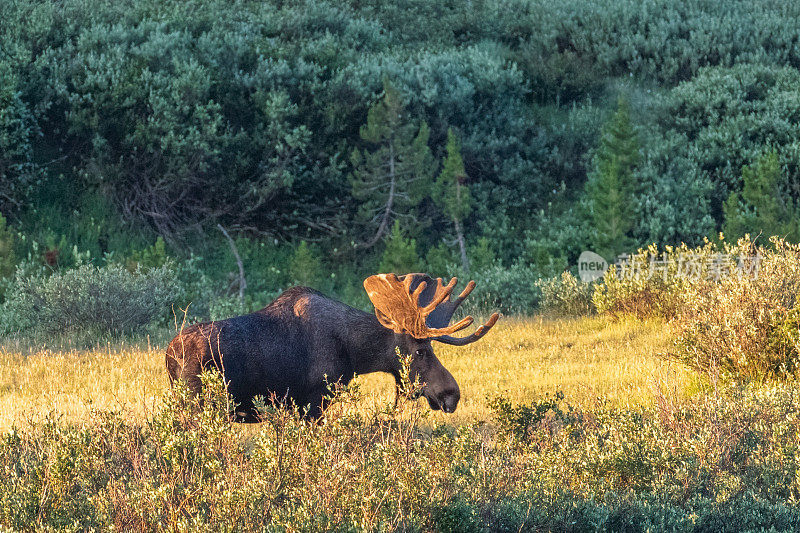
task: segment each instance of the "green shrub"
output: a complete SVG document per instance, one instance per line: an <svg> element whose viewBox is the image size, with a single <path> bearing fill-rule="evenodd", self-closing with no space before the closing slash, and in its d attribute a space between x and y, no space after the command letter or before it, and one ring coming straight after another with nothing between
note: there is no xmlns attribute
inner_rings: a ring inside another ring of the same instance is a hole
<svg viewBox="0 0 800 533"><path fill-rule="evenodd" d="M595 286L591 283L586 283L579 280L569 272L565 271L561 275L546 279L540 279L537 284L541 291L542 295L541 307L543 311L548 311L561 316L579 316L592 313L594 309L592 298Z"/></svg>
<svg viewBox="0 0 800 533"><path fill-rule="evenodd" d="M727 246L726 253L732 256L739 252L760 254L755 275L729 275L716 282L709 282L686 286L673 326L677 335L676 346L669 356L705 373L738 379L771 379L795 376L800 368L800 309L800 246L788 243L774 236L769 247L756 247L746 238L740 240L736 246Z"/></svg>
<svg viewBox="0 0 800 533"><path fill-rule="evenodd" d="M66 334L78 332L109 333L127 333L141 328L156 320L164 320L169 312L171 304L179 300L182 292L173 269L166 265L146 272L138 269L132 273L120 265L110 264L102 268L87 264L83 264L75 268L47 275L43 273L25 274L21 271L7 288L6 301L1 310L5 332L19 332L27 334Z"/></svg>
<svg viewBox="0 0 800 533"><path fill-rule="evenodd" d="M781 189L783 178L777 151L771 150L763 154L751 165L747 165L742 168L743 191L732 193L724 203L725 220L723 230L728 238L738 239L747 234L756 235L780 235L791 241L796 242L800 236L800 228L797 223L798 213L795 203L788 198L782 198Z"/></svg>
<svg viewBox="0 0 800 533"><path fill-rule="evenodd" d="M478 511L475 506L466 501L462 498L457 497L438 508L434 508L432 514L432 520L435 530L440 533L479 533L482 529L479 524L478 515Z"/></svg>
<svg viewBox="0 0 800 533"><path fill-rule="evenodd" d="M211 301L209 307L209 318L212 320L221 320L244 314L248 311L244 302L243 302L235 295L231 295L227 296L222 296Z"/></svg>
<svg viewBox="0 0 800 533"><path fill-rule="evenodd" d="M13 232L6 224L6 220L0 213L0 279L12 276L16 268L15 237ZM2 292L0 292L0 297L2 297Z"/></svg>
<svg viewBox="0 0 800 533"><path fill-rule="evenodd" d="M684 242L696 245L704 235L709 235L723 224L722 216L725 211L753 210L754 205L724 205L731 195L752 196L751 186L743 184L742 167L755 164L765 152L776 150L781 175L770 191L756 192L756 196L776 197L779 217L789 224L798 194L790 186L800 167L797 146L800 140L795 119L800 111L800 75L796 68L784 65L776 66L755 62L733 66L700 69L694 77L657 96L652 112L652 126L645 135L648 139L643 144L643 159L636 172L642 189L637 203L640 241L667 243ZM744 221L749 228L736 224L729 228L736 232L766 228L747 216Z"/></svg>
<svg viewBox="0 0 800 533"><path fill-rule="evenodd" d="M544 398L535 400L529 405L515 405L509 400L502 396L490 398L488 403L498 424L500 432L513 437L520 441L527 441L531 432L535 432L540 429L539 425L550 415L550 424L556 419L562 426L574 422L572 413L573 409L564 400L564 392L558 391L551 397L548 393Z"/></svg>
<svg viewBox="0 0 800 533"><path fill-rule="evenodd" d="M666 86L691 78L703 67L716 65L725 66L741 63L776 65L796 64L800 57L792 44L797 29L788 21L800 13L796 4L754 4L741 0L732 0L724 4L709 1L675 2L668 0L622 1L611 4L598 0L586 0L568 4L538 1L517 7L513 12L526 17L530 42L527 47L542 51L541 68L550 68L548 56L559 52L575 65L554 65L563 72L562 76L574 74L569 83L583 83L582 90L590 90L586 80L581 79L587 69L592 68L605 73L662 81ZM595 61L587 66L583 64L588 57Z"/></svg>
<svg viewBox="0 0 800 533"><path fill-rule="evenodd" d="M162 267L170 261L170 257L167 252L165 242L160 235L153 245L144 248L140 250L134 250L124 262L127 269L133 271L140 269L144 270Z"/></svg>
<svg viewBox="0 0 800 533"><path fill-rule="evenodd" d="M460 271L459 260L454 249L443 242L439 244L431 247L428 251L425 257L425 268L427 273L434 277L439 277L446 278Z"/></svg>
<svg viewBox="0 0 800 533"><path fill-rule="evenodd" d="M292 258L290 268L294 283L306 286L314 286L318 284L322 278L322 270L321 261L317 253L309 247L307 241L302 241L297 247Z"/></svg>
<svg viewBox="0 0 800 533"><path fill-rule="evenodd" d="M530 315L537 310L541 294L536 282L540 275L538 271L532 267L521 263L516 263L507 268L497 264L478 272L474 272L471 277L476 281L476 288L462 306L466 312L480 314L487 314L494 311L499 311L507 314Z"/></svg>
<svg viewBox="0 0 800 533"><path fill-rule="evenodd" d="M419 271L421 262L416 249L416 240L406 236L400 227L399 221L395 221L390 235L386 241L386 246L377 269L383 273L395 273L399 275Z"/></svg>
<svg viewBox="0 0 800 533"><path fill-rule="evenodd" d="M470 268L474 271L479 271L488 269L497 262L497 256L493 247L492 241L486 237L480 237L475 244L468 247L468 253Z"/></svg>
<svg viewBox="0 0 800 533"><path fill-rule="evenodd" d="M678 247L667 246L661 251L655 243L635 253L621 258L616 265L611 265L603 277L601 283L596 283L592 300L597 311L615 316L629 314L642 318L657 316L668 318L674 317L682 304L684 293L692 286L706 281L715 259L719 258L716 244L707 241L703 247L693 248L682 245ZM720 267L730 268L728 257Z"/></svg>
<svg viewBox="0 0 800 533"><path fill-rule="evenodd" d="M17 212L24 207L32 190L41 176L41 170L34 161L34 147L40 132L36 117L29 104L24 100L21 89L24 83L16 74L10 54L5 54L0 60L0 212L6 213Z"/></svg>

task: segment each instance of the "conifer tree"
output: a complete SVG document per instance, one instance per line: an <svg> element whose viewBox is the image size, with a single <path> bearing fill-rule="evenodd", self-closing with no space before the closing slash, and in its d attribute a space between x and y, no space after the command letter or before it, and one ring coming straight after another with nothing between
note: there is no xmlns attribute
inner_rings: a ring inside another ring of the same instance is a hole
<svg viewBox="0 0 800 533"><path fill-rule="evenodd" d="M585 197L590 217L595 233L594 246L597 253L609 259L626 250L634 244L630 235L635 223L635 194L637 190L634 174L634 170L639 160L639 142L630 118L629 106L625 98L619 98L617 110L611 120L604 126L600 144L593 158L593 167L586 184Z"/></svg>
<svg viewBox="0 0 800 533"><path fill-rule="evenodd" d="M379 266L379 271L385 273L390 273L403 274L418 271L420 262L416 247L416 240L405 236L401 230L399 221L395 220L391 233L386 243L386 247L381 259Z"/></svg>
<svg viewBox="0 0 800 533"><path fill-rule="evenodd" d="M351 160L354 170L350 180L354 197L362 202L360 213L372 235L362 246L368 248L376 244L388 231L393 220L400 217L416 220L414 209L423 199L430 187L434 161L428 146L429 126L424 122L418 127L408 121L401 95L388 81L384 79L384 97L368 111L367 123L360 130L360 137L375 148L371 151L353 150Z"/></svg>
<svg viewBox="0 0 800 533"><path fill-rule="evenodd" d="M448 131L448 140L446 148L447 155L442 170L435 183L434 192L434 199L444 212L453 222L460 253L462 265L465 273L469 273L470 268L463 231L463 221L470 214L472 206L472 200L468 186L466 182L467 178L462 157L459 139L451 127Z"/></svg>
<svg viewBox="0 0 800 533"><path fill-rule="evenodd" d="M781 170L777 152L773 150L763 154L753 165L745 165L742 169L743 191L732 193L724 203L724 211L725 219L723 231L728 238L734 240L748 233L755 235L760 233L767 237L777 235L796 241L800 235L797 220L797 210L791 201L780 193Z"/></svg>
<svg viewBox="0 0 800 533"><path fill-rule="evenodd" d="M295 284L314 287L321 277L321 262L319 258L309 246L306 241L302 241L295 250L291 263L291 271Z"/></svg>

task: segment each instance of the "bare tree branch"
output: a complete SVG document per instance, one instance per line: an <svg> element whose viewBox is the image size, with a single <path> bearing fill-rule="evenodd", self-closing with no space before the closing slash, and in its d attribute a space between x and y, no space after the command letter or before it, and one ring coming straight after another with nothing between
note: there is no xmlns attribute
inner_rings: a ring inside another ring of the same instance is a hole
<svg viewBox="0 0 800 533"><path fill-rule="evenodd" d="M221 231L228 241L237 263L239 271L239 298L240 302L244 302L244 292L247 286L243 265L240 255L234 241L222 225L218 223L217 228Z"/></svg>

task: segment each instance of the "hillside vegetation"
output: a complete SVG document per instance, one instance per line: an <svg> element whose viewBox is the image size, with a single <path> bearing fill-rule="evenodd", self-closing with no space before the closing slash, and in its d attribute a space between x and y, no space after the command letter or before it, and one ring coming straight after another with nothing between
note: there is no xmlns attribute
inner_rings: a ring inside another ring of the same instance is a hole
<svg viewBox="0 0 800 533"><path fill-rule="evenodd" d="M505 312L531 312L541 295L524 281L561 273L586 248L611 257L650 243L697 245L723 228L733 241L744 233L800 237L797 227L800 58L799 7L791 2L704 1L545 2L534 0L459 2L332 2L96 0L22 1L2 3L0 80L0 212L7 219L0 237L2 276L12 276L17 263L28 260L60 269L75 266L77 255L98 266L111 262L141 264L142 253L164 238L167 254L196 265L209 280L212 300L238 294L240 281L235 259L218 224L234 238L243 261L249 309L262 304L291 283L308 283L363 306L359 280L381 268L446 275L469 270ZM213 314L207 305L194 305L199 317ZM395 174L384 172L393 157ZM769 155L771 167L757 163ZM199 302L195 293L182 300Z"/></svg>

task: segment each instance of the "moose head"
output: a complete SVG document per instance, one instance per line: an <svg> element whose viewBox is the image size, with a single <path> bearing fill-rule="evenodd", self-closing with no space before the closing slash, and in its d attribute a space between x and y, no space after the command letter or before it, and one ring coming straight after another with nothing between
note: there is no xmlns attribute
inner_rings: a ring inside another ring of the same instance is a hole
<svg viewBox="0 0 800 533"><path fill-rule="evenodd" d="M451 413L455 411L460 397L459 387L452 375L435 356L431 341L458 346L463 346L479 340L492 328L499 318L498 313L492 314L488 321L467 337L455 337L451 335L473 324L473 318L468 316L451 325L451 318L459 306L475 287L475 282L471 281L455 300L450 299L457 282L455 277L445 286L441 278L434 280L426 274L409 274L399 277L394 274L381 274L371 276L364 281L364 287L375 308L375 313L381 325L394 332L394 344L402 353L411 355L409 379L416 380L423 384L422 392L432 409ZM393 373L397 379L400 373L398 367Z"/></svg>

